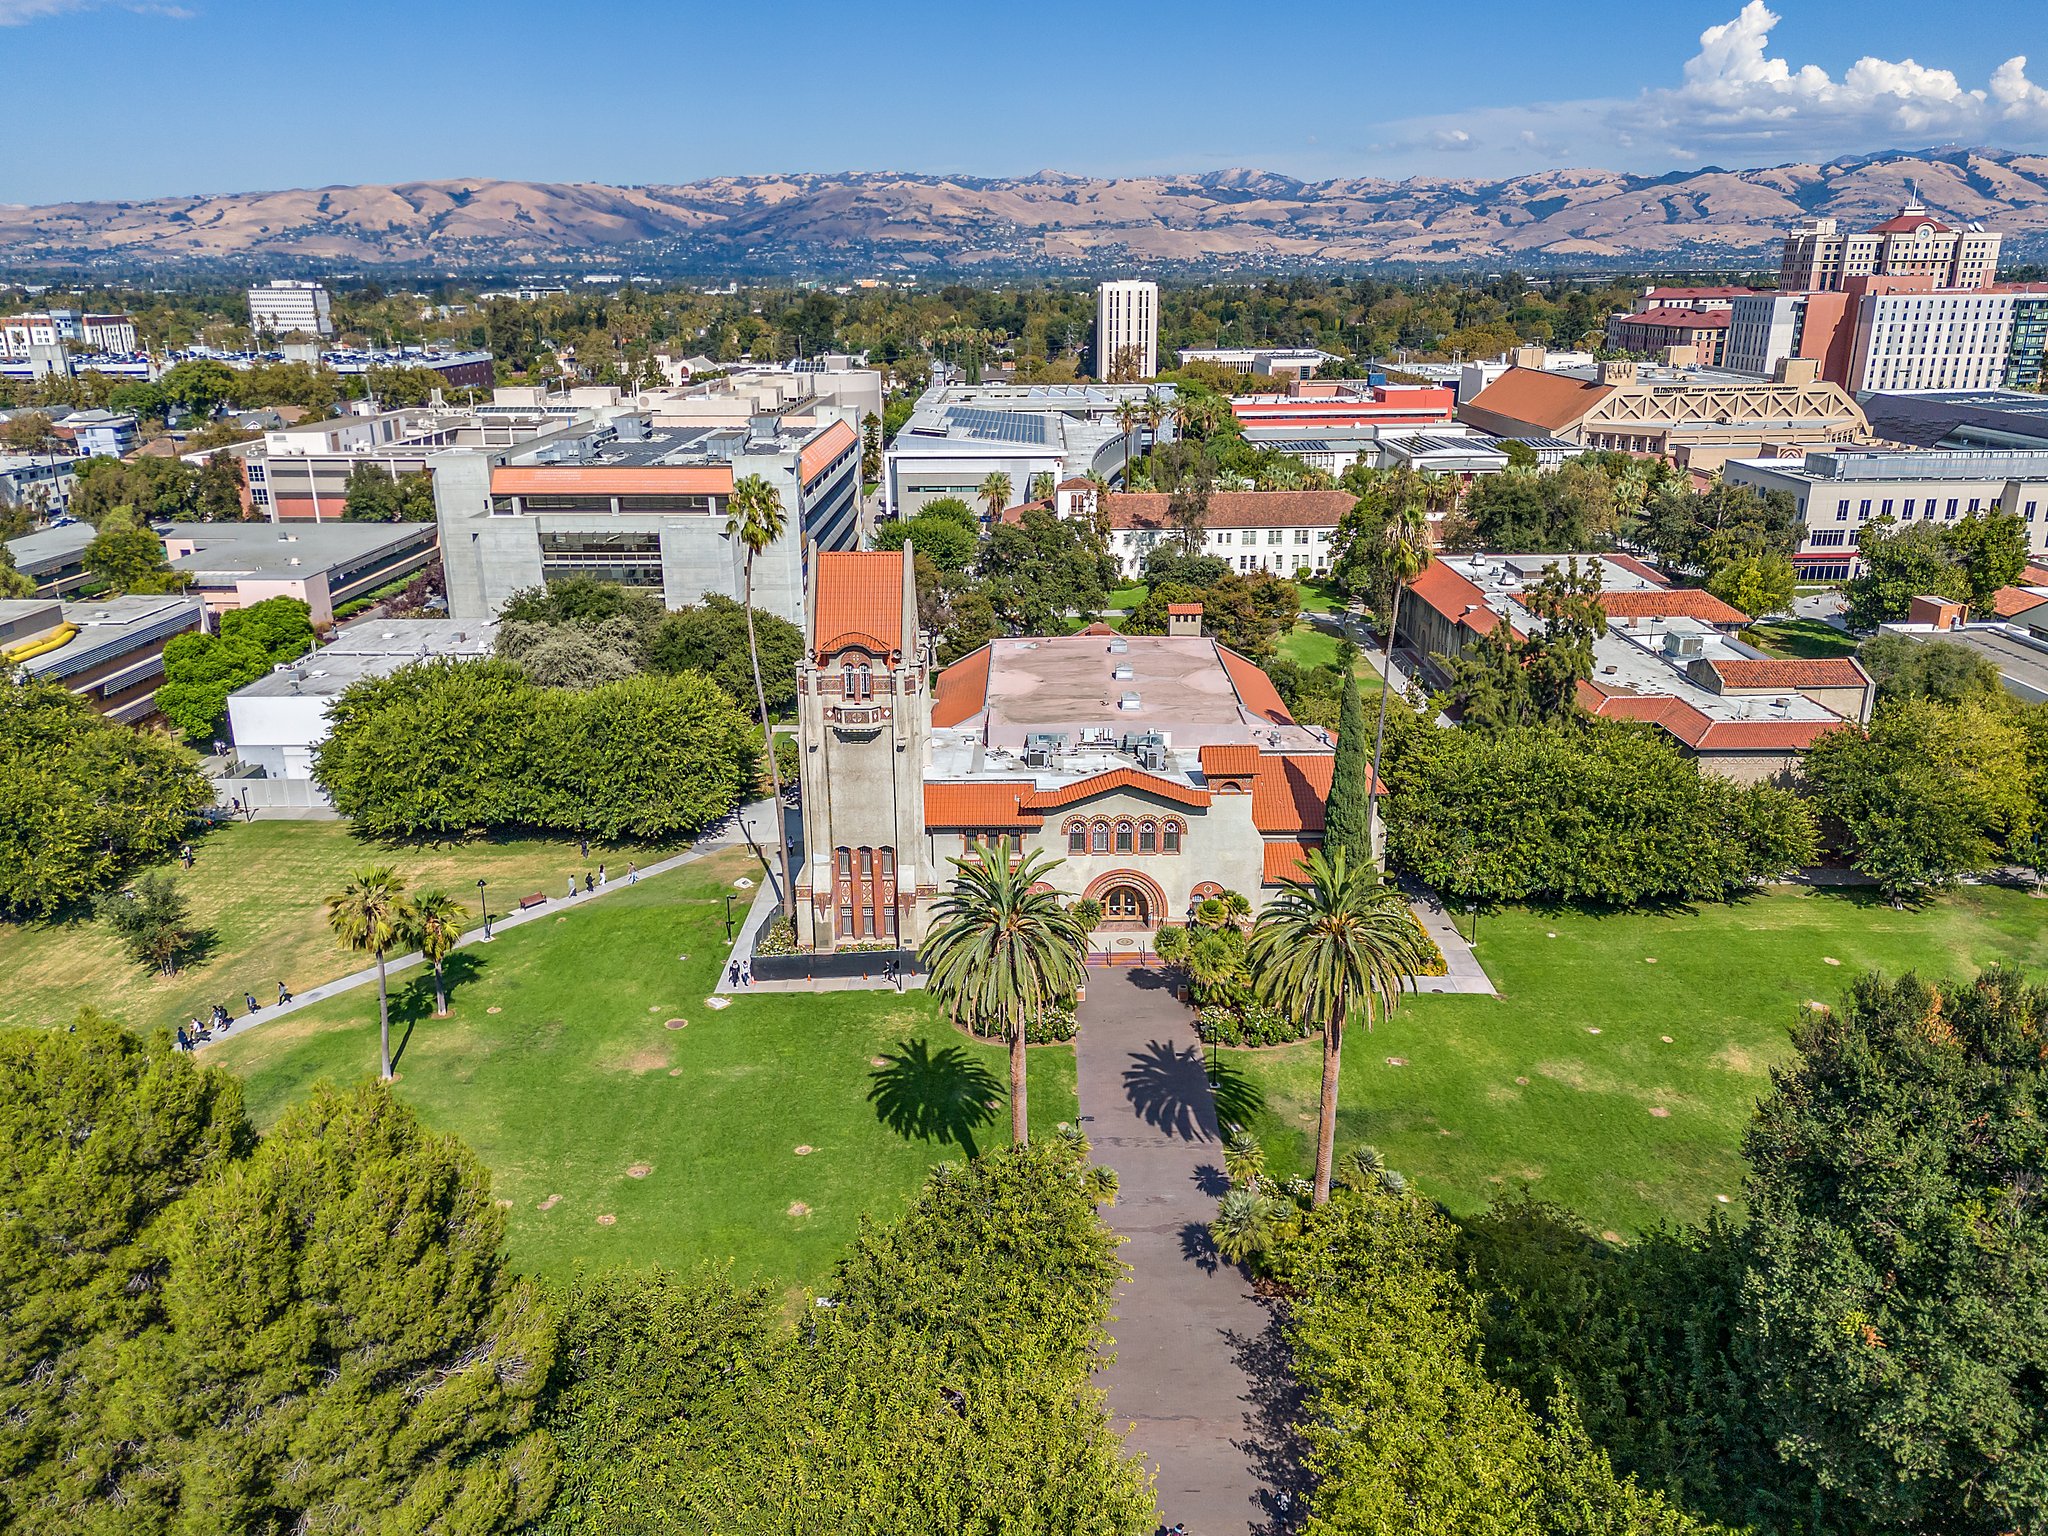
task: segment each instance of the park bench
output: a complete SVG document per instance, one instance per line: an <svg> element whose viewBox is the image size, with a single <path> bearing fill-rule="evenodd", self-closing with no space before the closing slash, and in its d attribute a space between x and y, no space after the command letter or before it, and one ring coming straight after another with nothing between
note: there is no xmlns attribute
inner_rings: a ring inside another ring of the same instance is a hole
<svg viewBox="0 0 2048 1536"><path fill-rule="evenodd" d="M548 899L546 893L536 892L521 899L517 904L519 910L524 911L546 903Z"/></svg>

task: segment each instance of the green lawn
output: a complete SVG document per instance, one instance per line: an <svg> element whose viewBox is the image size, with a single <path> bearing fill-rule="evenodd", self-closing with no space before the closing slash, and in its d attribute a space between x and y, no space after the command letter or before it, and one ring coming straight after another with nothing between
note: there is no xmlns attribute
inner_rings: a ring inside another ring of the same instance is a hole
<svg viewBox="0 0 2048 1536"><path fill-rule="evenodd" d="M1109 596L1108 605L1110 609L1127 611L1134 609L1142 603L1150 588L1142 582L1113 590Z"/></svg>
<svg viewBox="0 0 2048 1536"><path fill-rule="evenodd" d="M724 957L724 898L736 877L758 878L759 867L743 849L716 855L579 911L504 932L491 944L457 952L458 978L448 1019L434 1019L424 979L411 979L399 998L399 1091L433 1127L460 1135L492 1169L495 1194L509 1203L509 1250L522 1269L562 1277L576 1264L687 1265L710 1259L791 1287L818 1283L855 1232L861 1214L897 1212L938 1159L963 1155L957 1140L916 1135L918 1122L944 1124L964 1085L1000 1090L1007 1079L1002 1049L957 1035L920 993L741 994L722 1012L705 1007ZM243 1075L253 1118L265 1125L317 1081L350 1082L375 1072L375 993L372 987L227 1040L204 1056ZM1076 1116L1073 1051L1045 1046L1030 1053L1033 1126L1047 1128ZM880 1077L902 1085L901 1130L884 1123L868 1096ZM1002 1103L971 1137L984 1147L1007 1139L1008 1109ZM909 1057L906 1068L877 1068L886 1057Z"/></svg>
<svg viewBox="0 0 2048 1536"><path fill-rule="evenodd" d="M1771 656L1802 659L1853 656L1859 644L1858 639L1821 621L1812 619L1780 619L1755 624L1742 632L1742 638Z"/></svg>
<svg viewBox="0 0 2048 1536"><path fill-rule="evenodd" d="M0 924L0 1025L61 1023L87 1002L137 1028L170 1025L221 1001L240 1013L243 991L270 1002L280 979L297 992L356 969L363 963L337 945L325 927L323 902L356 867L377 862L394 865L414 889L440 887L470 906L475 927L479 877L494 912L502 912L535 889L559 896L569 873L593 872L601 860L613 877L623 877L629 859L644 865L674 849L593 846L586 861L573 839L487 838L437 843L383 844L360 839L339 821L260 821L222 826L193 841L196 861L192 871L166 865L187 892L195 921L212 934L206 956L167 980L129 960L106 926L84 917L42 923Z"/></svg>
<svg viewBox="0 0 2048 1536"><path fill-rule="evenodd" d="M1503 997L1415 996L1371 1035L1355 1028L1346 1040L1338 1148L1369 1141L1426 1192L1462 1214L1523 1185L1580 1212L1596 1227L1633 1233L1662 1218L1692 1219L1742 1201L1739 1142L1771 1067L1789 1056L1788 1025L1812 1002L1835 1003L1846 978L1865 967L1944 974L2008 958L2048 974L2048 904L2014 891L1977 887L1917 910L1896 911L1863 893L1784 891L1668 916L1509 910L1480 918L1478 952ZM1310 1171L1319 1071L1318 1047L1312 1042L1266 1052L1224 1052L1224 1113L1259 1132L1278 1175Z"/></svg>
<svg viewBox="0 0 2048 1536"><path fill-rule="evenodd" d="M1331 583L1305 580L1296 582L1301 608L1306 612L1331 613L1344 611L1346 604L1344 598Z"/></svg>

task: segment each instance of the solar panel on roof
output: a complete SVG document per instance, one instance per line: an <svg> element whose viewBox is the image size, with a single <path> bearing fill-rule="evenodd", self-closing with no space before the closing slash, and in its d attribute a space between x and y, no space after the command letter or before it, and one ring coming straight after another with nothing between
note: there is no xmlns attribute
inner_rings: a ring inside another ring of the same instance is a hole
<svg viewBox="0 0 2048 1536"><path fill-rule="evenodd" d="M981 440L1026 445L1044 445L1049 441L1046 421L1037 415L972 407L956 407L948 412L948 421L953 430L963 435Z"/></svg>

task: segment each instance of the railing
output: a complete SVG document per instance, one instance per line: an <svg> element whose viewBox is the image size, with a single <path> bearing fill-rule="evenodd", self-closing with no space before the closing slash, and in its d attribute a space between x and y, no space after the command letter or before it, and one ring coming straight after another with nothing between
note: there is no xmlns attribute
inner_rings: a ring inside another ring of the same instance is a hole
<svg viewBox="0 0 2048 1536"><path fill-rule="evenodd" d="M839 728L875 729L889 724L893 716L891 707L886 705L870 705L866 706L833 706L826 709L827 722Z"/></svg>

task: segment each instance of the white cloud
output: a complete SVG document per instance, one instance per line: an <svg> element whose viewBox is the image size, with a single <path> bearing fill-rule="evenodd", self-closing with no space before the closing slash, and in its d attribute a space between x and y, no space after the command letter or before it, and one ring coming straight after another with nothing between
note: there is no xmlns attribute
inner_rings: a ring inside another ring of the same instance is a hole
<svg viewBox="0 0 2048 1536"><path fill-rule="evenodd" d="M1762 0L1748 0L1734 17L1699 34L1697 50L1679 67L1675 84L1650 86L1633 97L1502 105L1367 126L1355 146L1393 171L1438 169L1463 176L1576 165L1647 171L1698 165L1702 160L1748 166L1956 143L2011 148L2048 147L2048 90L2028 78L2025 55L2009 58L1979 88L1961 80L1954 71L1907 59L1858 58L1837 77L1819 64L1792 62L1770 53L1770 34L1781 18Z"/></svg>
<svg viewBox="0 0 2048 1536"><path fill-rule="evenodd" d="M135 13L179 20L189 19L196 13L173 4L159 4L125 0L0 0L0 27L20 26L62 14L113 7Z"/></svg>

